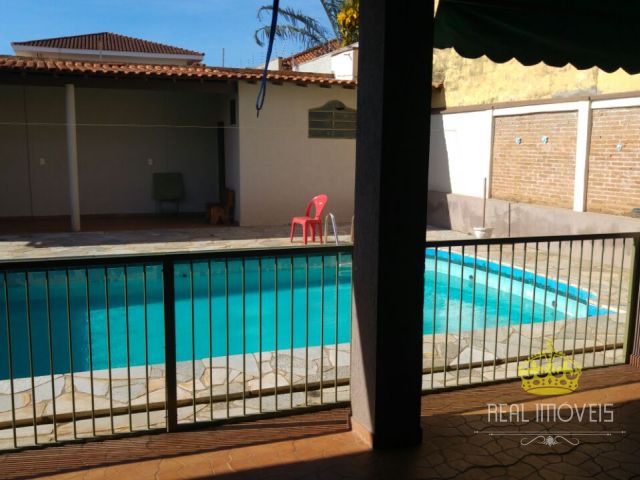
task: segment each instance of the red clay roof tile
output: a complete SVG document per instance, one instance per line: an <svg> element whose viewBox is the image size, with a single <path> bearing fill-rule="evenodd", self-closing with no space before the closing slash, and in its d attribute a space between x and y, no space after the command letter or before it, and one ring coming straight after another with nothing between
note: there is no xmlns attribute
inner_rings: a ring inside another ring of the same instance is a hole
<svg viewBox="0 0 640 480"><path fill-rule="evenodd" d="M322 44L305 50L283 59L283 68L288 69L292 69L294 64L298 65L309 61L338 49L341 45L339 40L335 39Z"/></svg>
<svg viewBox="0 0 640 480"><path fill-rule="evenodd" d="M258 81L262 75L262 70L254 69L226 68L206 66L201 64L188 66L166 65L119 63L87 62L57 59L47 59L13 56L0 56L0 72L25 72L69 74L84 74L88 73L109 76L149 76L158 77L191 78ZM347 87L355 87L357 82L349 80L340 80L329 74L286 71L268 71L268 80L307 84L336 85Z"/></svg>
<svg viewBox="0 0 640 480"><path fill-rule="evenodd" d="M180 55L203 56L203 53L123 35L106 32L44 39L18 42L13 42L12 45L17 46L25 46L64 49L127 52Z"/></svg>

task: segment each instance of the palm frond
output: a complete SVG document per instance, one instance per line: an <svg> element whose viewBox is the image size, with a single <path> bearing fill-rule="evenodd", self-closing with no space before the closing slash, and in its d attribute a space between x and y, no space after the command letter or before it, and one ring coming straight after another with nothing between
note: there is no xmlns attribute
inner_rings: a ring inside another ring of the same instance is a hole
<svg viewBox="0 0 640 480"><path fill-rule="evenodd" d="M335 38L340 38L340 34L339 27L337 23L337 16L345 4L345 0L320 0L329 21L331 25Z"/></svg>
<svg viewBox="0 0 640 480"><path fill-rule="evenodd" d="M276 36L281 39L290 39L298 42L308 48L328 41L328 31L315 19L299 11L289 8L280 8L278 12L279 17L285 21L280 22L276 30ZM258 45L263 46L270 33L270 26L265 25L255 31L254 37ZM259 21L263 21L263 15L267 13L271 14L273 10L273 6L263 6L258 9L257 17Z"/></svg>
<svg viewBox="0 0 640 480"><path fill-rule="evenodd" d="M283 40L292 40L301 44L306 48L308 48L327 42L326 37L318 35L302 27L289 24L290 25L278 25L276 28L276 37ZM270 26L264 26L254 32L254 36L256 43L261 46L264 46L270 35L271 30Z"/></svg>

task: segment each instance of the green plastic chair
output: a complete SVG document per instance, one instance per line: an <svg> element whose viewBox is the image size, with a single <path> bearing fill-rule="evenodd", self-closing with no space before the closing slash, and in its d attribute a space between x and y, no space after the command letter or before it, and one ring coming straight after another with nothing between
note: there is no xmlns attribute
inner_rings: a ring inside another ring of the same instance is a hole
<svg viewBox="0 0 640 480"><path fill-rule="evenodd" d="M157 209L160 214L162 210L162 203L167 202L174 202L176 205L176 213L179 213L179 206L185 195L183 177L182 173L178 172L162 172L153 174L153 196L157 203Z"/></svg>

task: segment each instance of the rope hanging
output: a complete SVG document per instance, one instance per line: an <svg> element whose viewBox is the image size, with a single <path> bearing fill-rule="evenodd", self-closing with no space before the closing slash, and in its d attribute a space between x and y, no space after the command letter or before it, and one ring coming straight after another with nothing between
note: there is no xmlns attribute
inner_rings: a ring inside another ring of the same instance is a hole
<svg viewBox="0 0 640 480"><path fill-rule="evenodd" d="M265 63L258 94L256 101L256 113L258 118L263 106L266 94L268 69L269 64L276 32L279 7L279 0L273 0L273 4L271 24L269 34L269 39Z"/></svg>

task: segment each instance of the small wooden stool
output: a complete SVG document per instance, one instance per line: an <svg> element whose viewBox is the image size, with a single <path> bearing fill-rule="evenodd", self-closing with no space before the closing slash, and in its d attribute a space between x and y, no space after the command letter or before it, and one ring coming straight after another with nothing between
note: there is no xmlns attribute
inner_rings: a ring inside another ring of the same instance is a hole
<svg viewBox="0 0 640 480"><path fill-rule="evenodd" d="M234 204L234 191L226 188L224 193L225 203L210 203L206 204L206 208L207 218L210 224L215 225L221 224L226 225L231 225L233 220L232 215Z"/></svg>

